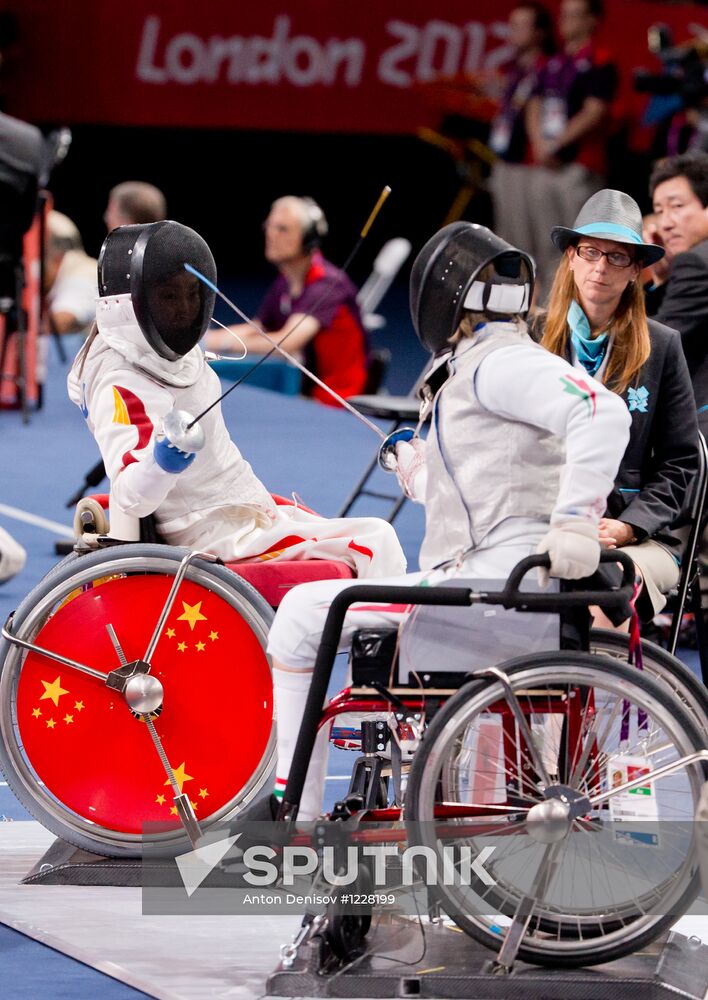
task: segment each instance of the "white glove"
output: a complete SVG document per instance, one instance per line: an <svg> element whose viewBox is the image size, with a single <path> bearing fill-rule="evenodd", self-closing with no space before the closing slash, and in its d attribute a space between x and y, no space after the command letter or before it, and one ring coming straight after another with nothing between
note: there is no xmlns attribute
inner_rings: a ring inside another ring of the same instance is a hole
<svg viewBox="0 0 708 1000"><path fill-rule="evenodd" d="M577 520L570 520L554 525L541 541L536 551L538 553L548 553L550 557L550 570L539 567L538 576L541 586L546 587L550 576L565 579L580 579L591 575L598 568L601 549L598 539L598 526L587 521Z"/></svg>
<svg viewBox="0 0 708 1000"><path fill-rule="evenodd" d="M425 462L425 441L415 437L409 441L400 441L395 444L396 465L395 470L397 478L405 495L415 502L423 504L425 500L427 481L427 470Z"/></svg>

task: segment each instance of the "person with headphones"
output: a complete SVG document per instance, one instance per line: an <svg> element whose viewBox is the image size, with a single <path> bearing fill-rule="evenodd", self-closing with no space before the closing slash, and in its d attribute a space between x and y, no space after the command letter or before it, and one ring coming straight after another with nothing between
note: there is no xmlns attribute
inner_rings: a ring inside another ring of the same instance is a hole
<svg viewBox="0 0 708 1000"><path fill-rule="evenodd" d="M367 377L368 350L367 339L356 301L356 288L347 275L324 258L319 248L329 229L323 211L312 198L285 196L274 201L264 225L266 259L278 268L279 274L267 292L256 314L256 319L277 344L288 338L284 346L291 353L302 352L306 364L320 379L345 398L364 391ZM228 328L241 338L249 352L263 354L271 349L268 341L247 324L238 324ZM215 330L208 334L207 348L218 351L233 349L234 339L223 331ZM327 405L338 405L325 391L305 379L302 392Z"/></svg>

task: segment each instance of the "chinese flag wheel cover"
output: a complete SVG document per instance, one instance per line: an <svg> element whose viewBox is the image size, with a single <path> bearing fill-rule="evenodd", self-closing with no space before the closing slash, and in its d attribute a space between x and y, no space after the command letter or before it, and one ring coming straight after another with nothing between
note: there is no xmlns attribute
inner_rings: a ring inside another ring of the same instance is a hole
<svg viewBox="0 0 708 1000"><path fill-rule="evenodd" d="M198 820L202 821L232 801L258 768L267 746L272 726L272 680L264 650L250 626L231 605L207 589L186 579L181 585L152 659L152 672L164 685L164 708L154 722L181 791L190 797ZM31 652L22 666L17 693L17 721L24 750L39 779L59 801L85 819L109 830L140 835L145 822L180 826L173 805L173 792L144 721L133 716L123 696L96 679ZM128 662L143 657L174 578L164 575L113 577L81 592L61 606L38 633L35 643L107 674L121 665L105 627L111 623Z"/></svg>

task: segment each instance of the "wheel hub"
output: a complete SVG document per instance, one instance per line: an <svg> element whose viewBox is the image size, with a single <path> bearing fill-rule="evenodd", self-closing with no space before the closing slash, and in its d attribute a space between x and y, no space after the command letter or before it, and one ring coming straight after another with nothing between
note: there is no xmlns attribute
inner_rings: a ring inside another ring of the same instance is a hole
<svg viewBox="0 0 708 1000"><path fill-rule="evenodd" d="M548 844L556 843L565 838L571 826L570 805L566 800L559 798L549 798L533 806L529 811L526 821L527 829L530 836L539 843Z"/></svg>
<svg viewBox="0 0 708 1000"><path fill-rule="evenodd" d="M129 678L124 689L124 694L129 707L135 712L141 714L154 713L162 704L164 693L163 685L158 678L150 674L136 674Z"/></svg>

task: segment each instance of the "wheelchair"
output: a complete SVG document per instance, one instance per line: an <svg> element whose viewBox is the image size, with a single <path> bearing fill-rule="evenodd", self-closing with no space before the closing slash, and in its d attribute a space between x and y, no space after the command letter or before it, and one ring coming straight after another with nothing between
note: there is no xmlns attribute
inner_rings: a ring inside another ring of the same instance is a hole
<svg viewBox="0 0 708 1000"><path fill-rule="evenodd" d="M16 797L37 820L61 839L84 850L111 857L140 857L146 848L169 855L189 848L211 824L226 823L248 804L272 791L275 763L275 733L271 673L265 647L274 608L292 585L310 580L353 575L346 565L325 560L244 562L227 567L211 556L162 544L122 543L102 534L92 535L93 547L74 552L53 568L8 619L0 641L0 767ZM108 497L92 497L91 517L98 516ZM132 528L122 524L121 533L129 537Z"/></svg>
<svg viewBox="0 0 708 1000"><path fill-rule="evenodd" d="M546 652L518 657L442 684L433 670L425 683L391 684L391 664L359 676L322 711L346 608L356 601L467 607L480 603L531 612L609 601L607 593L530 594L518 588L525 572L544 557L531 557L518 566L501 592L477 592L465 586L394 588L361 583L338 594L328 615L279 821L294 821L318 729L345 713L382 715L397 750L384 759L370 743L354 768L350 791L329 818L403 819L408 840L440 855L450 840L480 849L501 833L504 843L492 867L496 886L479 897L462 885L429 887L430 907L443 909L461 929L498 952L499 963L509 966L516 957L541 964L574 965L606 961L641 947L689 905L698 888L690 825L705 774L708 701L701 685L670 654L642 642L643 671L628 663L623 637L601 634L591 639L590 652ZM51 571L5 623L0 646L0 765L14 794L43 825L70 844L107 856L140 856L145 845L172 854L196 844L211 826L226 825L272 786L275 750L271 679L265 644L273 607L243 576L249 565L222 566L211 556L163 545L127 543L71 555ZM656 789L657 815L670 848L650 870L622 880L623 846L600 838L616 799L638 788ZM328 914L328 939L341 958L352 954L371 919ZM592 890L579 902L557 870L576 872ZM627 560L624 584L611 598L628 607L633 569ZM327 564L315 568L320 577L348 573ZM625 767L621 783L613 785L612 765Z"/></svg>
<svg viewBox="0 0 708 1000"><path fill-rule="evenodd" d="M364 830L370 822L401 820L408 845L423 849L443 872L450 848L464 847L480 857L496 852L484 865L492 884L474 886L463 877L426 884L429 914L446 914L457 927L496 953L496 969L509 970L517 958L533 964L572 967L606 962L643 948L687 910L700 888L692 825L696 807L708 770L706 691L678 661L647 641L632 650L624 636L591 632L589 650L538 651L475 670L453 688L443 646L425 674L401 687L383 649L391 637L381 630L363 634L353 665L353 685L321 712L346 611L356 602L466 608L478 604L535 613L585 609L592 603L631 609L633 565L622 553L606 552L602 561L622 561L625 575L619 590L542 594L519 589L525 573L547 557L528 557L515 568L501 592L480 592L465 585L407 588L359 584L335 597L326 622L279 820L295 820L318 727L340 710L388 714L393 746L410 746L410 728L419 732L409 764L392 750L389 763L373 750L385 748L379 720L361 723L363 755L356 764L349 791L326 820L357 820L365 844L376 838ZM320 935L340 960L360 955L372 913L344 914L336 904L323 915L306 918L296 943ZM394 778L393 806L381 792L385 777ZM632 796L653 802L650 809L633 806ZM321 840L327 833L322 823L315 831ZM404 790L399 774L408 771Z"/></svg>

